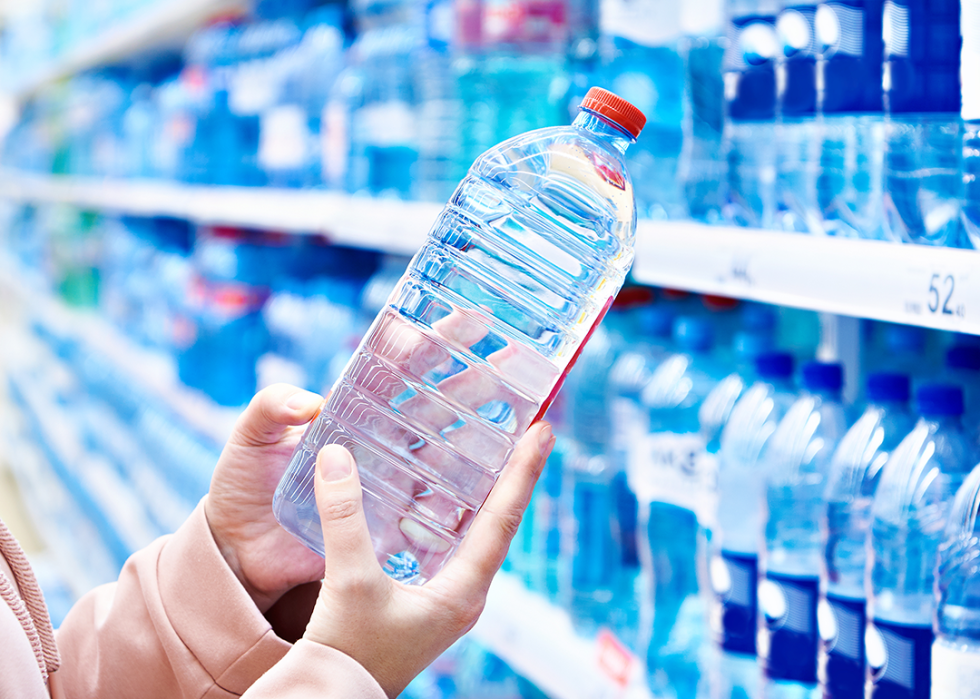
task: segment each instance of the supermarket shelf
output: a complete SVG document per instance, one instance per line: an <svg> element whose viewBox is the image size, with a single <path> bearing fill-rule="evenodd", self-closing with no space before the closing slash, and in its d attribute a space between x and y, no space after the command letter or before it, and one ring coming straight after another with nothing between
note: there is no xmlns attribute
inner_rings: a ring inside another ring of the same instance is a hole
<svg viewBox="0 0 980 699"><path fill-rule="evenodd" d="M636 260L633 269L634 278L641 283L728 296L805 309L980 335L980 252L976 251L906 245L884 242L822 237L686 223L663 224L645 221L638 226Z"/></svg>
<svg viewBox="0 0 980 699"><path fill-rule="evenodd" d="M121 62L133 56L186 38L195 29L212 17L222 14L245 12L249 5L248 0L158 0L154 5L119 23L110 27L40 69L15 86L12 92L16 99L25 99L52 82L95 67Z"/></svg>
<svg viewBox="0 0 980 699"><path fill-rule="evenodd" d="M585 638L576 632L567 613L549 602L542 596L527 589L516 577L500 572L491 585L483 614L471 633L518 672L533 682L553 699L652 699L641 663L609 634L601 634L595 638Z"/></svg>
<svg viewBox="0 0 980 699"><path fill-rule="evenodd" d="M639 222L634 278L641 283L723 295L800 308L980 335L980 252L896 244L884 242L819 237L679 222ZM411 255L420 247L441 206L436 204L355 197L333 192L254 188L193 186L147 181L103 180L7 173L0 174L0 197L29 202L61 202L89 208L138 215L167 215L201 222L324 235L335 243Z"/></svg>
<svg viewBox="0 0 980 699"><path fill-rule="evenodd" d="M60 335L72 338L107 360L137 388L153 398L177 416L189 428L208 439L218 451L223 447L241 410L219 406L203 393L186 387L179 381L173 360L162 353L140 347L95 311L71 309L46 292L42 283L5 254L0 254L0 288L26 308L44 326Z"/></svg>

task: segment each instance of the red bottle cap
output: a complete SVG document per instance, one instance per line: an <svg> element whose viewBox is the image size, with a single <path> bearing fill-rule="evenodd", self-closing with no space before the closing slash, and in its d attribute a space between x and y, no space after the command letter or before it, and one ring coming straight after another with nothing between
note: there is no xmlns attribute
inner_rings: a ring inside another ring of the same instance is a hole
<svg viewBox="0 0 980 699"><path fill-rule="evenodd" d="M646 122L646 118L642 112L630 103L611 92L598 87L592 87L583 100L580 107L595 112L614 122L636 138L642 130Z"/></svg>

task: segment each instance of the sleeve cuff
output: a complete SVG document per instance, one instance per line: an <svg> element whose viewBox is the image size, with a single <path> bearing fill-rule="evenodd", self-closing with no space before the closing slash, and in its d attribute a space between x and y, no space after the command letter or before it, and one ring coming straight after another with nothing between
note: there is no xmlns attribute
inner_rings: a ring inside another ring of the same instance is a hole
<svg viewBox="0 0 980 699"><path fill-rule="evenodd" d="M380 685L357 661L335 649L301 638L286 655L284 659L257 681L243 699L308 699L312 697L354 699L388 699Z"/></svg>
<svg viewBox="0 0 980 699"><path fill-rule="evenodd" d="M157 573L162 605L176 634L220 687L240 695L289 651L291 645L278 637L227 564L215 543L205 516L202 500L188 519L166 543L159 555Z"/></svg>

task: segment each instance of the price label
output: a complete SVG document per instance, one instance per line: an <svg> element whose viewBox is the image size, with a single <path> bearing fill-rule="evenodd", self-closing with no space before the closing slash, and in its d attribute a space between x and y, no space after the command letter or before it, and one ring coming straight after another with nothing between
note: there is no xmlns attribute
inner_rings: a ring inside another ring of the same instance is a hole
<svg viewBox="0 0 980 699"><path fill-rule="evenodd" d="M967 294L964 289L965 281L960 275L950 272L934 272L929 275L927 284L924 279L917 297L906 300L905 305L905 313L912 315L935 319L939 321L956 321L967 318Z"/></svg>

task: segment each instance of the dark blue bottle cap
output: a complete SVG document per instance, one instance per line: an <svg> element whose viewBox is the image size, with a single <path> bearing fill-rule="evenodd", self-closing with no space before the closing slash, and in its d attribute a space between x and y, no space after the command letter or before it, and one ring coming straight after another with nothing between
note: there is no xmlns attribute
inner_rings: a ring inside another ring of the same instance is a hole
<svg viewBox="0 0 980 699"><path fill-rule="evenodd" d="M910 397L910 381L908 376L904 374L887 372L877 372L869 375L867 379L867 397L872 402L907 402Z"/></svg>
<svg viewBox="0 0 980 699"><path fill-rule="evenodd" d="M812 392L825 391L840 391L843 385L843 367L838 363L807 362L802 368L803 382L804 388Z"/></svg>
<svg viewBox="0 0 980 699"><path fill-rule="evenodd" d="M794 369L794 358L789 352L767 352L756 357L755 364L757 374L764 380L784 380L792 377Z"/></svg>
<svg viewBox="0 0 980 699"><path fill-rule="evenodd" d="M673 339L680 349L699 352L711 349L714 338L713 328L710 322L701 318L684 316L679 318L674 322L673 331Z"/></svg>
<svg viewBox="0 0 980 699"><path fill-rule="evenodd" d="M641 319L641 326L644 333L649 336L660 338L666 338L670 337L676 314L670 309L664 306L658 306L654 305L643 309Z"/></svg>
<svg viewBox="0 0 980 699"><path fill-rule="evenodd" d="M946 354L946 367L952 369L959 369L971 371L980 371L980 346L962 345L957 345L949 349Z"/></svg>
<svg viewBox="0 0 980 699"><path fill-rule="evenodd" d="M934 417L957 416L962 415L964 411L963 393L961 387L951 384L928 384L920 387L916 395L917 410L924 417Z"/></svg>

